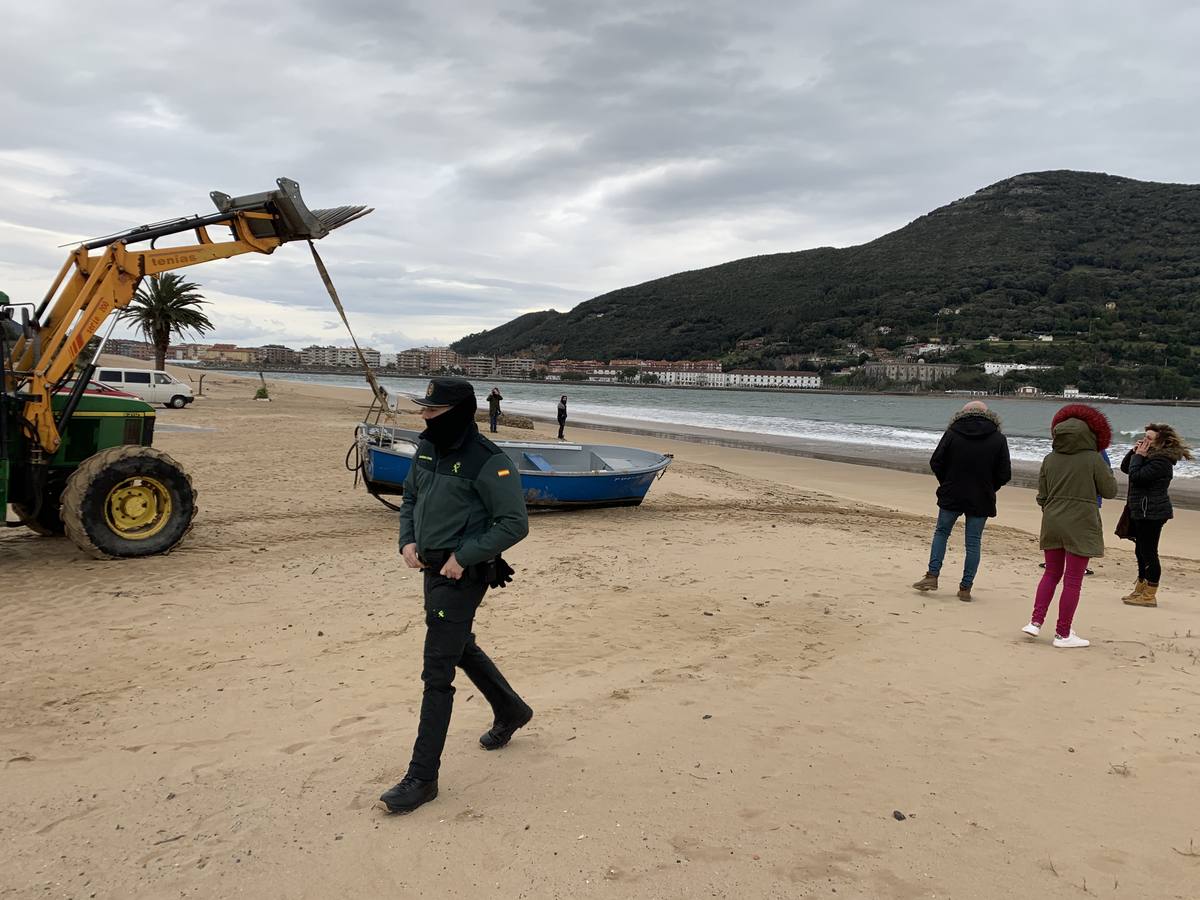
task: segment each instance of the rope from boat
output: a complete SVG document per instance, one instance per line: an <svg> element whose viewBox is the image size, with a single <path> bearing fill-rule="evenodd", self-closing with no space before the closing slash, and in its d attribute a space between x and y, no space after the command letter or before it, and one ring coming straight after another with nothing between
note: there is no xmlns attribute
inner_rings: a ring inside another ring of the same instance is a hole
<svg viewBox="0 0 1200 900"><path fill-rule="evenodd" d="M366 380L372 389L376 399L384 409L388 408L388 396L386 390L379 384L371 367L367 361L354 335L345 312L329 274L312 240L307 241L315 263L321 278L334 305L347 329L364 369Z"/></svg>
<svg viewBox="0 0 1200 900"><path fill-rule="evenodd" d="M364 429L360 425L356 430L355 439L347 451L344 461L345 469L354 472L354 488L358 487L360 475L366 483L365 466L366 450L369 440ZM386 500L379 494L371 490L368 485L368 494L373 497L389 509L399 512L401 507ZM353 457L353 465L350 463Z"/></svg>
<svg viewBox="0 0 1200 900"><path fill-rule="evenodd" d="M354 472L354 487L356 488L359 480L359 476L363 469L363 460L359 448L357 437L348 450L344 461L345 467L348 471ZM351 457L352 453L354 457L354 464L351 466Z"/></svg>
<svg viewBox="0 0 1200 900"><path fill-rule="evenodd" d="M369 494L389 509L397 512L401 511L401 506L393 504L385 499L379 494L369 491L368 492Z"/></svg>

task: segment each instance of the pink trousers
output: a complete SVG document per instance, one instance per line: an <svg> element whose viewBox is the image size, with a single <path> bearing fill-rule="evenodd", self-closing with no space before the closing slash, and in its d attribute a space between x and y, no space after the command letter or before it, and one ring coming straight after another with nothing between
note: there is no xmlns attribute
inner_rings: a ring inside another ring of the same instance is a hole
<svg viewBox="0 0 1200 900"><path fill-rule="evenodd" d="M1065 638L1070 634L1073 618L1079 602L1083 578L1090 558L1074 555L1062 549L1045 550L1045 571L1037 587L1031 621L1040 627L1044 622L1056 589L1061 579L1063 586L1059 602L1059 613L1056 629L1056 636Z"/></svg>

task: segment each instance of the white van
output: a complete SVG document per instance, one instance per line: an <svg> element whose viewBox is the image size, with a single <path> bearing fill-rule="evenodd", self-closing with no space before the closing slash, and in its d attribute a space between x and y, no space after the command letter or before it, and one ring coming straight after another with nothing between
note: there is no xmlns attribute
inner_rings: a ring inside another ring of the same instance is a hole
<svg viewBox="0 0 1200 900"><path fill-rule="evenodd" d="M94 380L104 385L133 394L148 403L159 403L172 408L181 408L195 400L191 387L181 382L165 371L144 369L125 369L106 367L97 368Z"/></svg>

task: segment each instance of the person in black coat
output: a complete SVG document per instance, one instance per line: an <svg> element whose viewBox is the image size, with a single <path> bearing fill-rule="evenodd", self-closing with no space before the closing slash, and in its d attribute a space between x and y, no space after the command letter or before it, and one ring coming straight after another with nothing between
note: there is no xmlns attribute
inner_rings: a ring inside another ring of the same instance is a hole
<svg viewBox="0 0 1200 900"><path fill-rule="evenodd" d="M500 402L504 399L497 388L493 388L488 396L487 400L489 407L489 429L491 433L497 433L497 429L498 420L501 414Z"/></svg>
<svg viewBox="0 0 1200 900"><path fill-rule="evenodd" d="M1128 475L1127 508L1129 513L1130 535L1134 540L1139 576L1132 592L1121 599L1128 605L1151 607L1157 606L1157 592L1161 575L1161 567L1158 550L1162 529L1174 515L1169 490L1175 464L1184 459L1192 459L1192 451L1169 424L1148 424L1144 435L1126 455L1121 464L1121 471Z"/></svg>
<svg viewBox="0 0 1200 900"><path fill-rule="evenodd" d="M1007 440L1001 430L999 418L982 401L970 401L953 417L930 460L930 467L938 480L937 499L939 512L932 542L929 564L925 576L913 585L919 591L937 590L939 575L952 529L959 516L965 516L966 557L958 594L960 600L971 601L971 590L981 557L982 534L988 518L996 516L996 492L1011 480L1011 463Z"/></svg>
<svg viewBox="0 0 1200 900"><path fill-rule="evenodd" d="M567 395L562 395L558 404L557 409L558 434L557 436L559 440L564 440L564 430L567 419Z"/></svg>

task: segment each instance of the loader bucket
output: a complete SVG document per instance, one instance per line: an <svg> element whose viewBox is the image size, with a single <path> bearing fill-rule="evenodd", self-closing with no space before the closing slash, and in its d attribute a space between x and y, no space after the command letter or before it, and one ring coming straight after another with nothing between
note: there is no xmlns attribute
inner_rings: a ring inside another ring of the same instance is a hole
<svg viewBox="0 0 1200 900"><path fill-rule="evenodd" d="M287 178L278 178L276 190L235 197L214 190L210 195L218 210L224 214L241 211L269 213L270 219L251 219L250 224L252 233L259 237L277 237L281 242L320 239L333 230L370 213L373 209L362 206L345 206L328 209L309 210L301 195L299 183Z"/></svg>

